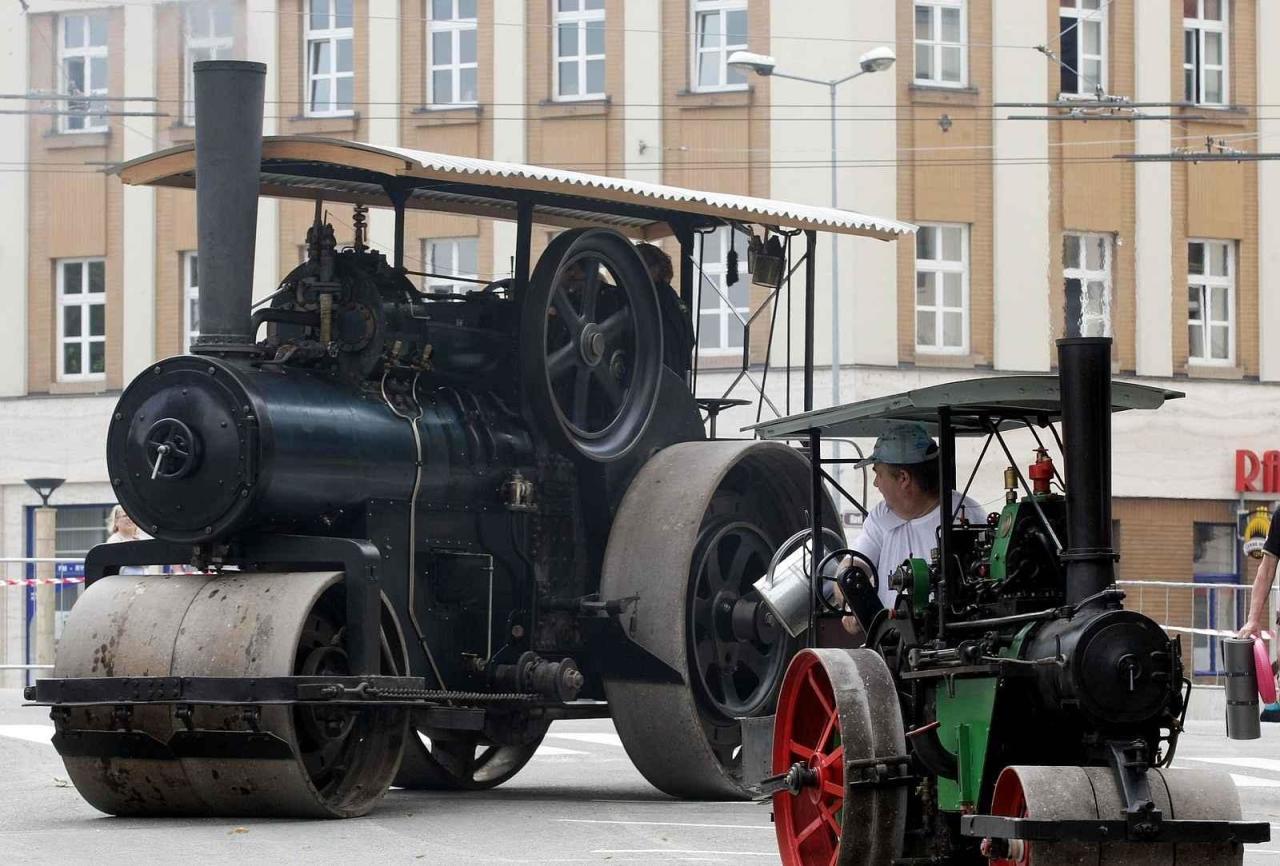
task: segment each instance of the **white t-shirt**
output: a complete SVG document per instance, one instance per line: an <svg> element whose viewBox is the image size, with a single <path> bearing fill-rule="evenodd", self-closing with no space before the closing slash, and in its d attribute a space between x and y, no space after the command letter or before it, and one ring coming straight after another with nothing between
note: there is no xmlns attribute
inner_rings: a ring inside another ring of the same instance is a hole
<svg viewBox="0 0 1280 866"><path fill-rule="evenodd" d="M861 532L849 547L864 554L877 565L880 583L879 594L886 607L890 607L896 594L888 585L889 575L908 558L930 559L932 550L938 547L937 533L940 525L940 505L925 515L906 521L890 509L882 500L866 515ZM971 523L986 523L986 513L978 502L969 496L964 501L964 514ZM952 503L958 501L960 494L953 490Z"/></svg>

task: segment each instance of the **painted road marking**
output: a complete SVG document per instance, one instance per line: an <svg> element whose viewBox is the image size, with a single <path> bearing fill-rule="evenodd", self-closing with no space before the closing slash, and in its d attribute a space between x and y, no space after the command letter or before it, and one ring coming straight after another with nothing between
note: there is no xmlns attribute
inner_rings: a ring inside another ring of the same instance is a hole
<svg viewBox="0 0 1280 866"><path fill-rule="evenodd" d="M746 830L760 830L773 832L775 828L771 825L712 824L708 823L691 823L648 821L611 820L589 819L569 819L561 818L556 821L564 823L614 825L641 826L654 826L700 828Z"/></svg>
<svg viewBox="0 0 1280 866"><path fill-rule="evenodd" d="M22 724L10 724L8 725L0 725L0 736L44 744L49 743L55 732L55 727L48 725Z"/></svg>
<svg viewBox="0 0 1280 866"><path fill-rule="evenodd" d="M595 849L590 853L597 854L653 854L717 856L744 856L777 858L779 853L775 851L765 852L740 851L699 850L682 849Z"/></svg>
<svg viewBox="0 0 1280 866"><path fill-rule="evenodd" d="M575 732L565 733L552 731L546 736L562 739L573 740L581 742L622 747L620 736L614 733L596 732Z"/></svg>
<svg viewBox="0 0 1280 866"><path fill-rule="evenodd" d="M1267 779L1259 777L1241 774L1231 773L1230 776L1235 785L1240 788L1280 788L1280 780Z"/></svg>
<svg viewBox="0 0 1280 866"><path fill-rule="evenodd" d="M1280 773L1280 760L1257 757L1232 757L1228 758L1218 757L1194 757L1178 755L1177 760L1189 760L1197 762L1242 767L1252 769L1258 769Z"/></svg>

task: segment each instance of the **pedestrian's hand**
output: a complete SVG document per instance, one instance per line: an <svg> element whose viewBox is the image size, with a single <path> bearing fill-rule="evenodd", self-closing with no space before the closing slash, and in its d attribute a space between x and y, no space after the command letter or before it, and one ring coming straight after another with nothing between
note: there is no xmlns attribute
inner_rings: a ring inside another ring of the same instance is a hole
<svg viewBox="0 0 1280 866"><path fill-rule="evenodd" d="M1259 624L1250 618L1237 633L1236 636L1239 639L1247 639L1257 637L1260 631Z"/></svg>

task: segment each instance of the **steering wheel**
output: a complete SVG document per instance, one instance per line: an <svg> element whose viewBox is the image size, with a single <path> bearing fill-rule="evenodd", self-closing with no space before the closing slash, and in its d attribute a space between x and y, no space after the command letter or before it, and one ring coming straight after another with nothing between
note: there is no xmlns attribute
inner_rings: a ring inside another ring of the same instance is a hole
<svg viewBox="0 0 1280 866"><path fill-rule="evenodd" d="M827 577L824 573L826 568L831 561L837 558L849 557L859 561L865 566L865 572L869 577L872 589L878 593L880 588L880 581L876 564L860 551L850 548L840 548L825 555L815 571L823 581L835 583L842 590L843 604L837 605L828 600L825 591L818 592L818 598L823 607L830 612L842 616L854 615L854 612L848 600L849 594L846 588L852 581L857 569L852 565L837 571L833 577Z"/></svg>
<svg viewBox="0 0 1280 866"><path fill-rule="evenodd" d="M565 232L553 240L538 262L522 305L521 346L522 372L531 407L544 431L593 461L608 462L624 456L644 434L656 405L663 363L661 318L655 288L636 249L623 235L610 230L592 229Z"/></svg>

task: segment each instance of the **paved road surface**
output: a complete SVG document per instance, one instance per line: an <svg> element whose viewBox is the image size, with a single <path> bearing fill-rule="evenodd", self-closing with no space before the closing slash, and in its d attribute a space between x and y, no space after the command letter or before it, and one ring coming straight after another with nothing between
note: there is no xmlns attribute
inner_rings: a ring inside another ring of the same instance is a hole
<svg viewBox="0 0 1280 866"><path fill-rule="evenodd" d="M609 721L556 723L538 755L522 773L498 790L471 794L431 794L391 791L372 816L352 821L120 819L103 816L84 803L66 781L61 762L47 741L52 728L44 710L20 707L20 694L0 690L0 864L137 864L185 860L200 864L328 864L348 862L403 864L715 863L777 865L769 807L738 803L689 803L670 800L649 786L629 763ZM1271 821L1278 841L1252 849L1245 861L1251 866L1280 865L1280 726L1267 726L1262 740L1248 743L1226 742L1217 725L1195 724L1180 746L1179 766L1220 766L1234 774L1248 818Z"/></svg>

